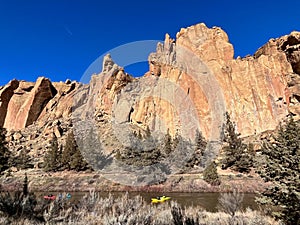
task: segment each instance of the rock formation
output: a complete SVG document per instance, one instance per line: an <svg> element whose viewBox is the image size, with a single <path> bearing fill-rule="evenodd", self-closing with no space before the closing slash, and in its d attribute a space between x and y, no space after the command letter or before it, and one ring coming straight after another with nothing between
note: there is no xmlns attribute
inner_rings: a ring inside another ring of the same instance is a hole
<svg viewBox="0 0 300 225"><path fill-rule="evenodd" d="M252 56L234 59L234 48L229 42L227 34L218 27L208 28L203 24L198 24L179 31L176 36L176 41L171 39L167 34L163 44L158 44L157 52L149 56L150 71L145 76L157 76L161 79L165 79L173 82L186 92L197 110L201 128L206 137L216 129L211 126L212 117L213 113L221 114L223 110L219 110L214 104L217 100L219 104L225 104L225 110L229 112L233 120L237 122L237 127L243 136L251 135L268 130L273 130L288 113L299 115L299 52L300 42L299 37L300 33L295 32L277 39L272 39ZM164 108L163 118L173 131L177 129L175 124L172 128L173 112L172 105L165 101L149 99L134 106L131 120L145 125L149 120L149 110L156 104L156 110L151 110L151 115L159 115ZM182 68L192 59L204 65L196 69L201 73L215 77L215 81L202 84L187 68ZM220 98L215 99L211 93L221 89ZM183 54L183 51L189 52Z"/></svg>
<svg viewBox="0 0 300 225"><path fill-rule="evenodd" d="M300 32L295 32L276 39L271 39L252 56L234 59L234 50L226 33L219 27L207 28L203 23L179 30L174 41L167 34L164 43L158 43L157 51L149 56L149 71L141 78L134 78L127 74L124 69L114 63L109 55L104 58L103 70L100 74L92 76L90 84L85 85L69 81L57 83L42 77L35 82L30 82L13 80L8 84L0 88L0 125L8 129L11 135L11 140L15 139L14 134L19 131L18 139L27 139L32 141L38 136L56 135L63 138L65 133L72 125L71 117L73 110L80 109L81 118L89 117L101 124L102 133L112 120L121 123L126 123L135 128L144 130L148 127L152 130L169 131L173 135L186 129L186 136L190 137L196 129L200 129L206 138L218 138L218 131L222 123L222 119L225 111L229 112L232 118L237 124L238 131L244 136L275 129L279 122L290 113L299 119L300 111ZM35 129L39 131L36 135L27 133ZM193 130L192 134L187 130Z"/></svg>
<svg viewBox="0 0 300 225"><path fill-rule="evenodd" d="M10 130L18 130L23 129L36 122L42 122L46 123L46 121L58 119L64 115L67 117L71 112L72 99L69 99L72 92L78 84L76 83L67 84L63 83L53 83L48 79L40 76L35 83L33 82L19 81L13 80L7 85L3 87L0 92L1 99L0 100L0 109L1 113L0 120L0 125Z"/></svg>

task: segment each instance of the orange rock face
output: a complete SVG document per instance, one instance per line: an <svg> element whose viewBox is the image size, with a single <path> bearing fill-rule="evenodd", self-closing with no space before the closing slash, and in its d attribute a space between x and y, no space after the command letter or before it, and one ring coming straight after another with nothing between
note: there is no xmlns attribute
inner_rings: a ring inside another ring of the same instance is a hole
<svg viewBox="0 0 300 225"><path fill-rule="evenodd" d="M0 126L2 127L4 124L7 113L7 110L9 102L14 93L14 89L15 91L19 85L19 81L15 80L12 80L10 83L3 87L2 88L0 91Z"/></svg>
<svg viewBox="0 0 300 225"><path fill-rule="evenodd" d="M48 121L69 117L72 113L72 107L78 107L85 104L85 113L99 118L105 114L123 123L129 123L145 129L158 130L165 132L168 128L173 136L177 132L200 129L206 137L218 138L218 131L222 125L224 114L227 110L237 125L238 131L244 136L274 129L285 116L290 113L299 118L300 111L300 33L295 32L277 39L272 39L252 56L234 59L234 49L226 33L219 27L207 28L203 23L179 30L174 41L167 34L164 43L158 44L157 51L149 56L149 70L143 78L135 79L124 72L123 68L116 65L109 56L105 56L102 73L93 76L89 85L81 85L75 82L57 83L51 83L48 79L40 78L34 83L14 80L0 89L0 125L10 130L22 129L36 122L42 126ZM95 111L88 112L90 108Z"/></svg>
<svg viewBox="0 0 300 225"><path fill-rule="evenodd" d="M149 56L150 72L147 76L158 76L173 82L184 90L193 103L198 113L198 118L200 122L200 128L207 138L215 129L212 125L213 116L224 113L224 110L229 112L235 122L239 131L244 136L274 129L283 118L290 112L299 115L299 57L300 33L294 32L289 35L276 39L271 40L252 57L233 59L234 52L233 47L229 42L226 33L217 27L210 29L203 24L199 24L186 28L177 33L177 40L172 40L167 34L165 43L158 45L157 52ZM169 124L169 129L176 130L173 122L172 105L152 99L137 105L132 116L132 120L147 124L150 118L145 116L150 108L156 105L156 112L152 112L152 115L158 115L163 108L165 124ZM198 68L198 73L205 73L215 78L213 85L218 88L207 88L212 82L203 85L196 80L194 73L182 70L178 62L180 60L187 65L193 59L204 65ZM219 111L217 107L212 104L217 101L226 107ZM213 92L220 90L219 98L213 99ZM189 53L180 55L182 51L188 51Z"/></svg>
<svg viewBox="0 0 300 225"><path fill-rule="evenodd" d="M49 79L41 77L35 82L17 81L15 80L11 81L8 85L4 86L0 92L1 100L0 108L1 114L0 121L0 125L10 130L20 130L36 122L43 122L69 116L71 112L72 103L72 99L70 99L70 94L77 84L73 83L71 84L57 83L51 83Z"/></svg>

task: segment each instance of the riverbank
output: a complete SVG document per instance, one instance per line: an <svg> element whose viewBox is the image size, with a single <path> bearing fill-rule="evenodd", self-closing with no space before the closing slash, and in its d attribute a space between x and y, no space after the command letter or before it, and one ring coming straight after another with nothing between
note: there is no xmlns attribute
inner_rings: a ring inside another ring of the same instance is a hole
<svg viewBox="0 0 300 225"><path fill-rule="evenodd" d="M246 175L242 174L224 173L220 176L221 180L221 184L217 186L213 186L207 183L202 179L202 175L197 173L191 174L178 174L170 176L164 183L145 186L131 186L114 183L108 179L102 174L98 172L77 172L67 171L52 173L46 173L41 170L24 170L12 173L8 175L0 177L1 186L1 190L12 191L21 190L25 174L26 173L28 177L30 191L37 192L41 192L54 191L59 192L64 191L75 192L79 191L84 192L92 190L99 191L124 191L155 192L230 192L237 188L241 192L250 193L262 192L267 187L266 183L254 174L250 174Z"/></svg>

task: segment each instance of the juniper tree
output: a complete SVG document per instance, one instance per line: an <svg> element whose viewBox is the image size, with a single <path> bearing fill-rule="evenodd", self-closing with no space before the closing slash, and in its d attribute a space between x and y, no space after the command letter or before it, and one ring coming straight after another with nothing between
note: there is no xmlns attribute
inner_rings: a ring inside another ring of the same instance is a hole
<svg viewBox="0 0 300 225"><path fill-rule="evenodd" d="M203 163L207 160L204 159L204 154L207 144L207 142L200 131L197 130L196 132L195 139L195 147L194 152L189 160L187 161L186 166L188 168L190 168L194 166L194 165L201 166L205 164Z"/></svg>
<svg viewBox="0 0 300 225"><path fill-rule="evenodd" d="M199 153L199 155L203 156L207 145L207 142L200 131L198 129L196 132L195 142L196 142L195 152Z"/></svg>
<svg viewBox="0 0 300 225"><path fill-rule="evenodd" d="M201 132L197 130L196 132L195 147L195 156L196 164L200 165L200 166L204 167L205 163L207 160L207 156L205 156L205 151L208 143L207 142Z"/></svg>
<svg viewBox="0 0 300 225"><path fill-rule="evenodd" d="M64 149L62 153L62 157L61 161L62 165L62 169L71 170L70 162L71 160L72 155L75 153L76 143L73 132L72 132L68 134L66 138L66 142L64 146Z"/></svg>
<svg viewBox="0 0 300 225"><path fill-rule="evenodd" d="M44 157L44 170L47 172L54 172L59 170L60 164L60 155L59 153L58 142L56 137L55 134L50 143L50 148L46 153Z"/></svg>
<svg viewBox="0 0 300 225"><path fill-rule="evenodd" d="M82 171L88 169L88 165L87 163L83 157L80 151L79 150L78 148L77 150L74 155L73 155L71 159L70 166L71 170Z"/></svg>
<svg viewBox="0 0 300 225"><path fill-rule="evenodd" d="M23 195L26 196L27 196L29 192L28 191L28 180L27 173L25 173L25 175L23 183Z"/></svg>
<svg viewBox="0 0 300 225"><path fill-rule="evenodd" d="M227 144L221 149L223 150L222 169L232 168L234 170L241 172L249 172L250 168L253 164L253 160L252 153L250 153L250 150L247 145L243 143L239 133L236 131L235 124L231 121L230 116L228 112L226 112L225 116L226 122L224 128L224 134L223 141Z"/></svg>
<svg viewBox="0 0 300 225"><path fill-rule="evenodd" d="M179 130L177 130L173 139L172 138L171 136L171 148L173 151L177 148L179 144L182 140L182 138L178 131Z"/></svg>
<svg viewBox="0 0 300 225"><path fill-rule="evenodd" d="M169 129L168 129L166 134L165 134L163 147L162 151L162 155L166 157L172 152L172 144L173 146L172 138L169 132Z"/></svg>
<svg viewBox="0 0 300 225"><path fill-rule="evenodd" d="M10 157L9 161L9 165L10 167L13 166L19 169L24 169L33 168L34 166L32 163L31 158L28 153L27 150L23 149L21 149L21 150L17 156L15 155Z"/></svg>
<svg viewBox="0 0 300 225"><path fill-rule="evenodd" d="M64 150L62 154L62 160L61 158L62 168L65 169L70 170L74 170L78 171L87 169L87 163L84 159L79 149L75 139L73 131L71 131L68 135L66 139L66 143L64 147Z"/></svg>
<svg viewBox="0 0 300 225"><path fill-rule="evenodd" d="M217 172L217 166L215 162L213 160L205 169L203 172L203 179L208 183L212 185L220 185L221 182L219 176Z"/></svg>
<svg viewBox="0 0 300 225"><path fill-rule="evenodd" d="M151 131L148 125L146 128L146 132L145 130L146 136L145 134L146 138L147 138L151 137L152 133L151 135Z"/></svg>
<svg viewBox="0 0 300 225"><path fill-rule="evenodd" d="M280 211L274 213L276 217L282 219L287 225L300 224L300 149L300 125L293 120L293 118L289 118L283 126L281 123L277 134L273 136L274 141L266 141L262 147L262 162L258 171L259 175L267 182L271 182L273 184L263 192L258 200L262 204L270 204L280 208Z"/></svg>

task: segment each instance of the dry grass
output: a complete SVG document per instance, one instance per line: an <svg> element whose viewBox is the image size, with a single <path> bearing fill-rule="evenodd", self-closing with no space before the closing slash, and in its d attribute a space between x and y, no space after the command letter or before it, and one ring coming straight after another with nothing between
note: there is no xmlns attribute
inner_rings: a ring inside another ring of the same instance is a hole
<svg viewBox="0 0 300 225"><path fill-rule="evenodd" d="M13 222L9 222L8 218L4 216L0 217L0 224L24 225L43 224L74 225L114 225L118 224L123 225L173 225L203 225L207 224L212 225L240 225L268 225L279 224L271 218L261 214L260 212L248 209L244 212L237 211L234 216L223 212L213 213L205 211L198 207L181 208L177 203L172 201L162 204L152 205L147 203L139 196L130 199L128 194L125 194L121 197L115 198L111 195L105 198L101 198L96 192L92 191L80 200L75 206L66 202L58 200L53 201L44 212L44 216L45 222L35 222L25 218L16 218Z"/></svg>

